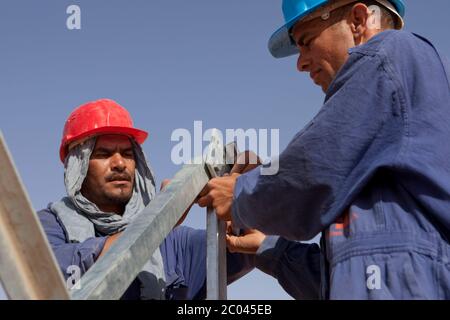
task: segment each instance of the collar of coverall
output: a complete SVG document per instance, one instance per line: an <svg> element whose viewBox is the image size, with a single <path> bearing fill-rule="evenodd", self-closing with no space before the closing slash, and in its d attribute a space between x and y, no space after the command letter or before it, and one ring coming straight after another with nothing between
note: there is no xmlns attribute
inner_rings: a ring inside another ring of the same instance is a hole
<svg viewBox="0 0 450 320"><path fill-rule="evenodd" d="M326 5L323 7L316 10L304 18L298 21L305 22L310 21L319 17L323 20L328 20L330 17L330 13L335 10L351 3L357 3L357 0L339 0L341 1L336 1ZM397 17L395 27L398 31L404 27L404 21L390 1L386 0L374 0L379 3L392 13Z"/></svg>

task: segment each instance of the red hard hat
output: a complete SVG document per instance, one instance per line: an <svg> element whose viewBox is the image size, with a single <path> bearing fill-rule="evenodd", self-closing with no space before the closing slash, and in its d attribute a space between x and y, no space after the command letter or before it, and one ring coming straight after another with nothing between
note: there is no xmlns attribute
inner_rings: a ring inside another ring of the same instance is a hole
<svg viewBox="0 0 450 320"><path fill-rule="evenodd" d="M60 158L63 163L68 153L69 145L74 142L80 140L99 135L108 134L122 134L134 138L137 143L141 144L146 140L148 133L142 130L137 129L133 127L132 119L128 111L113 100L105 99L94 101L78 107L71 113L65 124L60 149Z"/></svg>

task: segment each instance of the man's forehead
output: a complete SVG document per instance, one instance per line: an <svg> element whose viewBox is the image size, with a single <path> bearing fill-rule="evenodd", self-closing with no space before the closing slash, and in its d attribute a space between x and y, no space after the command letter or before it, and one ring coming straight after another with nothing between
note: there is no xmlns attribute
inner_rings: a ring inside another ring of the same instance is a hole
<svg viewBox="0 0 450 320"><path fill-rule="evenodd" d="M319 18L314 20L306 21L307 22L300 21L295 25L294 26L291 31L291 35L296 39L300 39L299 38L304 36L308 33L313 33L316 31L321 29L324 25L324 21Z"/></svg>
<svg viewBox="0 0 450 320"><path fill-rule="evenodd" d="M111 134L109 135L102 135L97 137L96 144L95 148L103 147L112 148L118 147L127 148L131 148L132 146L130 139L131 138L125 135Z"/></svg>

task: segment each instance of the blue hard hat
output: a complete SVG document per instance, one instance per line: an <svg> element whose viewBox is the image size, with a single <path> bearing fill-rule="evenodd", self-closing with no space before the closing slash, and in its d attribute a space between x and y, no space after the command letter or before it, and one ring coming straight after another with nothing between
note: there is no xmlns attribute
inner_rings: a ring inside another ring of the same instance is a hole
<svg viewBox="0 0 450 320"><path fill-rule="evenodd" d="M282 6L285 22L286 23L272 35L269 41L269 50L275 58L281 58L300 53L290 37L289 30L300 20L319 8L328 4L331 0L283 0ZM405 5L403 0L387 0L393 5L400 16L404 18L405 10Z"/></svg>

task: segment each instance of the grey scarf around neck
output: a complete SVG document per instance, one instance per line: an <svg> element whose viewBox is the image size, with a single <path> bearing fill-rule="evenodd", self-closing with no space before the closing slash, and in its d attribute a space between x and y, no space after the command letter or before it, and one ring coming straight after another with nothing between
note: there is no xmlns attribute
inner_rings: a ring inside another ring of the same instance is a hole
<svg viewBox="0 0 450 320"><path fill-rule="evenodd" d="M91 138L71 149L65 161L65 185L68 196L50 205L50 209L58 215L66 230L70 242L82 242L91 237L111 235L125 230L127 225L148 205L155 195L155 182L153 173L148 165L142 148L131 138L136 164L135 179L132 197L129 201L122 216L112 212L103 212L93 203L81 194L81 188L88 171L89 160L96 143L96 138ZM152 256L138 276L141 283L141 299L156 299L160 300L165 298L165 277L163 261L159 248Z"/></svg>

